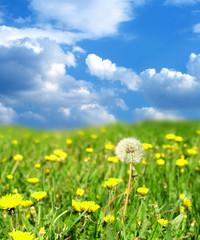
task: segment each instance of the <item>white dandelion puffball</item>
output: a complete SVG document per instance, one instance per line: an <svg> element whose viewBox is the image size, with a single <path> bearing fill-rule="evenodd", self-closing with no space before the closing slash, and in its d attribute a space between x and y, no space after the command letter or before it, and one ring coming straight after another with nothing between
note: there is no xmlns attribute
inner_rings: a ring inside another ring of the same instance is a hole
<svg viewBox="0 0 200 240"><path fill-rule="evenodd" d="M141 142L138 140L134 138L124 138L118 143L115 149L115 153L119 160L126 163L137 163L141 161L143 157L144 151L144 149Z"/></svg>

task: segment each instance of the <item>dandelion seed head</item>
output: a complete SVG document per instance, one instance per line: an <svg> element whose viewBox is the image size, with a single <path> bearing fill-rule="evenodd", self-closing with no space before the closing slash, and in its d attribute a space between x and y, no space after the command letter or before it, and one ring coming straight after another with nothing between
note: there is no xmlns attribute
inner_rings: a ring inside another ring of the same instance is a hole
<svg viewBox="0 0 200 240"><path fill-rule="evenodd" d="M132 138L124 138L118 143L115 149L115 153L119 160L123 162L130 163L137 163L141 161L143 157L144 151L144 149L141 143L138 139Z"/></svg>

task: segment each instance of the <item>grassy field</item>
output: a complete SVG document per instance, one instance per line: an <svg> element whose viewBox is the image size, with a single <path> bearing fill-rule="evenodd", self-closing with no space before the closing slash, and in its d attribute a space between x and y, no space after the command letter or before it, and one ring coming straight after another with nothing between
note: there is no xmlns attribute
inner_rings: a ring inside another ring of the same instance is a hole
<svg viewBox="0 0 200 240"><path fill-rule="evenodd" d="M28 240L37 239L46 239L50 240L61 239L107 239L111 240L120 239L200 239L200 153L199 149L200 145L200 122L146 122L133 125L115 124L97 128L90 128L70 131L50 132L26 129L19 127L0 127L0 239ZM120 140L128 137L135 137L142 142L145 149L143 160L135 166L132 175L131 189L126 214L122 224L122 216L129 176L129 165L116 160L114 147ZM38 202L31 194L42 190L44 195L39 194ZM107 184L108 178L117 178L122 180L110 180L111 185ZM22 197L33 202L22 202ZM85 201L94 201L96 205ZM30 232L25 235L20 232Z"/></svg>

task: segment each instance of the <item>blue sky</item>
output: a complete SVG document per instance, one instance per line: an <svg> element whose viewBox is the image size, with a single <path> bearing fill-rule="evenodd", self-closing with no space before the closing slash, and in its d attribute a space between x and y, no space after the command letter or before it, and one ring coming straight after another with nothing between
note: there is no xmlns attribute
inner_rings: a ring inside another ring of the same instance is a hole
<svg viewBox="0 0 200 240"><path fill-rule="evenodd" d="M149 119L183 119L200 118L200 0L84 0L26 0L0 0L0 124L21 124L35 127L58 128L65 128L104 124L116 121L132 122Z"/></svg>

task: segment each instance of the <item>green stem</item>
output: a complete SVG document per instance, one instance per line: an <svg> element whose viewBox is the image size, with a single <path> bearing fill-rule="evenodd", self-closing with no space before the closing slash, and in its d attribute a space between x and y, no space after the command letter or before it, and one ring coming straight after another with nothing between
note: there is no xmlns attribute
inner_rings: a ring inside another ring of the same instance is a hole
<svg viewBox="0 0 200 240"><path fill-rule="evenodd" d="M13 175L17 168L19 164L19 160L17 160L11 172L11 175Z"/></svg>
<svg viewBox="0 0 200 240"><path fill-rule="evenodd" d="M40 224L41 212L41 205L39 203L38 210L38 228Z"/></svg>
<svg viewBox="0 0 200 240"><path fill-rule="evenodd" d="M57 220L62 216L70 210L67 210L63 212L54 220L53 225L54 225Z"/></svg>
<svg viewBox="0 0 200 240"><path fill-rule="evenodd" d="M12 231L13 229L13 224L12 215L13 215L11 211L10 218L10 225Z"/></svg>
<svg viewBox="0 0 200 240"><path fill-rule="evenodd" d="M132 173L132 163L130 163L129 178L128 186L127 190L127 194L124 206L123 216L122 218L122 222L123 224L123 220L125 217L127 208L129 196L131 187L131 183Z"/></svg>

